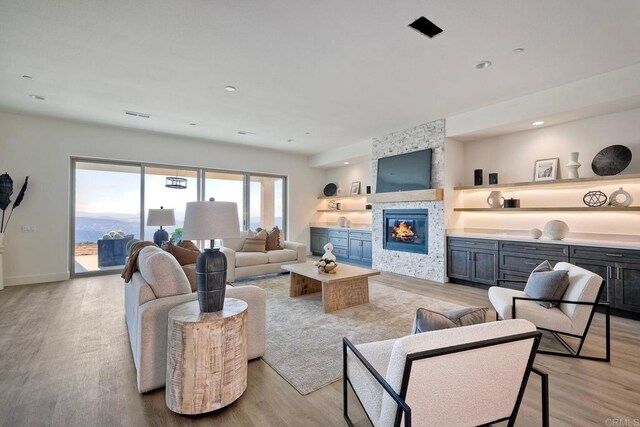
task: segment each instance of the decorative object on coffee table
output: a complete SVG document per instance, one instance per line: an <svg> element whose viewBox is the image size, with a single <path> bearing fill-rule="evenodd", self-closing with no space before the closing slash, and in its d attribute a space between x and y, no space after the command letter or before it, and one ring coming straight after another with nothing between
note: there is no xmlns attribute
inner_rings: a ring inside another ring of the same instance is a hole
<svg viewBox="0 0 640 427"><path fill-rule="evenodd" d="M475 186L479 186L483 185L483 170L481 169L478 169L474 170L474 184Z"/></svg>
<svg viewBox="0 0 640 427"><path fill-rule="evenodd" d="M14 209L20 206L24 198L28 185L28 176L26 177L22 187L12 206L8 216L5 221L5 213L11 204L10 198L13 193L13 179L6 173L0 175L0 210L2 210L2 215L0 221L0 290L4 289L3 268L4 236L13 213Z"/></svg>
<svg viewBox="0 0 640 427"><path fill-rule="evenodd" d="M353 306L368 303L369 297L368 277L380 274L379 271L358 267L346 264L342 264L335 274L320 274L312 262L284 265L280 268L291 272L290 279L290 296L295 297L318 292L322 292L322 299L325 313Z"/></svg>
<svg viewBox="0 0 640 427"><path fill-rule="evenodd" d="M504 202L504 208L520 208L520 199L517 199L511 198L509 199L505 199Z"/></svg>
<svg viewBox="0 0 640 427"><path fill-rule="evenodd" d="M608 200L607 195L601 191L596 190L594 191L588 191L583 197L583 201L587 206L592 207L600 207L606 204Z"/></svg>
<svg viewBox="0 0 640 427"><path fill-rule="evenodd" d="M222 310L211 313L202 313L195 301L178 305L168 312L168 327L166 383L166 404L169 409L180 414L190 415L206 413L225 407L239 398L247 388L247 332L248 304L240 299L227 298Z"/></svg>
<svg viewBox="0 0 640 427"><path fill-rule="evenodd" d="M579 177L578 169L580 168L581 164L578 162L579 152L572 152L568 154L570 159L566 166L567 168L567 179L578 179Z"/></svg>
<svg viewBox="0 0 640 427"><path fill-rule="evenodd" d="M621 145L613 145L605 148L598 153L594 158L592 162L592 169L595 174L601 176L607 176L619 174L626 169L631 162L632 158L632 152L628 147Z"/></svg>
<svg viewBox="0 0 640 427"><path fill-rule="evenodd" d="M351 187L350 195L354 196L355 195L359 195L360 193L361 186L361 182L359 181L355 182L352 182Z"/></svg>
<svg viewBox="0 0 640 427"><path fill-rule="evenodd" d="M552 181L557 179L558 167L559 162L559 158L552 158L548 159L535 160L534 171L534 181Z"/></svg>
<svg viewBox="0 0 640 427"><path fill-rule="evenodd" d="M537 228L533 228L529 230L530 237L534 239L539 239L542 235L543 234L541 230Z"/></svg>
<svg viewBox="0 0 640 427"><path fill-rule="evenodd" d="M175 225L175 215L173 209L164 209L162 205L159 209L148 209L147 226L159 226L160 228L154 233L153 240L156 245L161 246L163 242L169 241L169 235L167 231L163 229L163 226L168 226Z"/></svg>
<svg viewBox="0 0 640 427"><path fill-rule="evenodd" d="M330 197L335 196L337 191L337 187L336 184L332 183L328 183L324 188L323 193L326 197Z"/></svg>
<svg viewBox="0 0 640 427"><path fill-rule="evenodd" d="M210 240L210 247L204 250L198 257L196 261L196 275L198 298L201 312L214 312L222 309L224 304L227 270L227 258L215 245L215 239L240 238L240 231L237 208L237 204L233 202L217 202L210 198L210 201L194 202L187 203L184 224L183 240Z"/></svg>
<svg viewBox="0 0 640 427"><path fill-rule="evenodd" d="M621 186L619 189L615 191L610 195L608 200L610 205L616 207L626 207L630 206L633 201L631 194L624 190Z"/></svg>
<svg viewBox="0 0 640 427"><path fill-rule="evenodd" d="M492 208L499 208L503 207L504 201L504 197L502 196L500 191L491 191L490 195L488 196L487 201L488 205Z"/></svg>
<svg viewBox="0 0 640 427"><path fill-rule="evenodd" d="M319 260L313 264L318 268L318 272L325 273L331 273L335 274L335 270L337 266L336 260L336 256L332 252L333 248L333 244L330 242L324 245L325 252L320 260Z"/></svg>
<svg viewBox="0 0 640 427"><path fill-rule="evenodd" d="M489 184L492 185L497 185L498 183L498 173L490 173L489 176Z"/></svg>
<svg viewBox="0 0 640 427"><path fill-rule="evenodd" d="M565 238L569 233L569 229L568 225L564 222L559 220L551 220L545 224L544 229L544 234L552 240L561 240Z"/></svg>

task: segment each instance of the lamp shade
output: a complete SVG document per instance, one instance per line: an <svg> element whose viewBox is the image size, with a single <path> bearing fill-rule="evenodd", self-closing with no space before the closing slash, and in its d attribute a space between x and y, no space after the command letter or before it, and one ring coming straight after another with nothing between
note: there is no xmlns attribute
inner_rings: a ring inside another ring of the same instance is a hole
<svg viewBox="0 0 640 427"><path fill-rule="evenodd" d="M236 202L228 202L203 201L201 202L188 202L186 208L183 237L184 240L207 240L231 238L240 238L240 230Z"/></svg>
<svg viewBox="0 0 640 427"><path fill-rule="evenodd" d="M149 209L148 213L147 224L149 226L164 226L175 225L175 215L173 209L164 209Z"/></svg>

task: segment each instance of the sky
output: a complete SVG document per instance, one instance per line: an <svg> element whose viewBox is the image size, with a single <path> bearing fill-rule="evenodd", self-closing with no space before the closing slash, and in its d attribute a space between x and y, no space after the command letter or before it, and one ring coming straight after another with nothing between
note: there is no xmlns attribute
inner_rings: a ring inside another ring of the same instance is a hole
<svg viewBox="0 0 640 427"><path fill-rule="evenodd" d="M76 216L84 216L107 217L112 219L135 220L139 219L140 199L140 172L138 167L132 166L130 172L124 172L128 167L120 167L120 171L93 170L78 168L76 172ZM145 209L162 207L174 209L178 226L182 225L187 201L197 201L197 178L187 178L187 189L171 189L165 187L165 175L147 174L145 178ZM239 218L242 225L243 182L225 179L205 179L205 198L214 197L218 201L230 201L238 203ZM260 182L250 182L251 209L250 217L260 217ZM276 206L282 206L282 185L276 185L275 198ZM276 210L276 217L282 217L282 208Z"/></svg>

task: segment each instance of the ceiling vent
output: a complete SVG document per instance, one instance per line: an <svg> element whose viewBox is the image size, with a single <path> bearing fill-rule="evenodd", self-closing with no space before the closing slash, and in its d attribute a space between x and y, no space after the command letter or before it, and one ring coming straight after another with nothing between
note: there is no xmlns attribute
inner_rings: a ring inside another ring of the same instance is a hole
<svg viewBox="0 0 640 427"><path fill-rule="evenodd" d="M144 118L150 118L151 116L150 114L139 112L129 111L125 111L126 116L127 115Z"/></svg>
<svg viewBox="0 0 640 427"><path fill-rule="evenodd" d="M432 38L439 34L443 32L443 30L423 16L414 21L413 23L409 24L409 28L410 27L430 38Z"/></svg>

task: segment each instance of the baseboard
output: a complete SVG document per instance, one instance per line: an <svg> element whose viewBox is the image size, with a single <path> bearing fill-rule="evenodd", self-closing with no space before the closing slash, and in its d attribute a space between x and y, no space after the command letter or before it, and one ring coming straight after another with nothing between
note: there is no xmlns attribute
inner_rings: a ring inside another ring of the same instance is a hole
<svg viewBox="0 0 640 427"><path fill-rule="evenodd" d="M68 272L62 273L54 273L42 275L28 276L8 277L4 279L4 287L13 286L17 286L24 285L41 283L56 282L68 280L70 276Z"/></svg>

